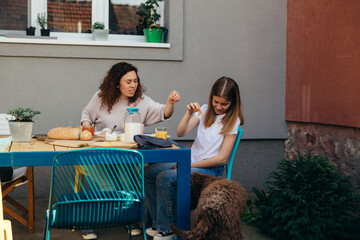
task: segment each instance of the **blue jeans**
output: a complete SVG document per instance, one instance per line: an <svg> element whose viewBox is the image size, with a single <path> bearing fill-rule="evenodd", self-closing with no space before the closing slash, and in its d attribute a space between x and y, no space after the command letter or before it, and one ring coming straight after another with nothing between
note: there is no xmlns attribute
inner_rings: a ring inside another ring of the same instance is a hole
<svg viewBox="0 0 360 240"><path fill-rule="evenodd" d="M177 196L176 192L177 178L177 171L174 167L174 163L159 163L155 164L151 164L144 168L144 178L146 199L148 207L152 220L152 226L156 228L161 232L171 232L171 230L168 226L169 223L176 224L176 200ZM224 165L210 168L191 168L191 173L197 172L217 176L222 176Z"/></svg>

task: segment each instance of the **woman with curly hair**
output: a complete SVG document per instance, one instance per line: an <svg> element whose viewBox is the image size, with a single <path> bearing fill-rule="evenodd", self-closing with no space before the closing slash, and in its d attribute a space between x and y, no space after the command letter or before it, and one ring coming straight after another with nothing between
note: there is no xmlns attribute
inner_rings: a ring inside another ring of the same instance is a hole
<svg viewBox="0 0 360 240"><path fill-rule="evenodd" d="M141 123L145 126L149 126L165 120L171 117L174 111L174 104L180 100L180 96L178 92L173 90L168 97L165 105L156 102L144 94L145 90L144 86L142 85L135 66L125 62L121 62L112 66L103 80L99 88L100 90L95 93L90 101L82 111L81 122L81 127L90 127L93 123L95 126L95 131L101 131L105 128L112 128L116 125L115 131L124 131L123 115L127 112L127 108L136 107L141 116ZM94 230L88 230L83 230L82 235L83 239L98 239ZM131 235L141 235L141 230L138 224L132 226Z"/></svg>
<svg viewBox="0 0 360 240"><path fill-rule="evenodd" d="M116 125L117 126L116 131L124 131L123 115L127 112L126 108L133 107L139 108L139 112L141 115L141 122L146 126L154 125L155 124L171 117L174 111L174 104L180 100L180 96L178 92L173 90L168 97L165 105L156 102L144 94L145 88L141 83L140 79L137 73L137 67L123 61L112 66L103 80L99 88L100 90L95 93L90 101L82 111L81 122L82 127L89 127L93 124L95 124L95 131L101 131L105 128L112 128Z"/></svg>

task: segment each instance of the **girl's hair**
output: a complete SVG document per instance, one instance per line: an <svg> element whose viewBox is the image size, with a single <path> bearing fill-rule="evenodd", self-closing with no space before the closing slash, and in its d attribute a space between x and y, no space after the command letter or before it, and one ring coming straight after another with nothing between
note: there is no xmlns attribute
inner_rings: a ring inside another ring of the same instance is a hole
<svg viewBox="0 0 360 240"><path fill-rule="evenodd" d="M101 100L101 107L107 108L107 111L110 113L114 104L118 101L121 94L119 87L120 81L123 76L129 72L135 71L138 79L138 86L133 97L129 98L129 104L133 103L142 98L142 96L145 91L145 87L141 83L139 76L137 74L137 68L129 63L123 62L119 62L111 67L107 74L103 80L99 88L100 90L99 96Z"/></svg>
<svg viewBox="0 0 360 240"><path fill-rule="evenodd" d="M231 101L231 104L222 120L222 124L223 126L221 130L221 134L225 134L231 131L239 117L240 121L240 125L244 125L244 119L242 111L242 107L239 88L236 82L232 79L224 76L218 79L214 84L209 95L208 106L208 110L205 115L204 124L205 128L210 127L215 121L217 115L212 105L213 100L213 96L225 98L227 101Z"/></svg>

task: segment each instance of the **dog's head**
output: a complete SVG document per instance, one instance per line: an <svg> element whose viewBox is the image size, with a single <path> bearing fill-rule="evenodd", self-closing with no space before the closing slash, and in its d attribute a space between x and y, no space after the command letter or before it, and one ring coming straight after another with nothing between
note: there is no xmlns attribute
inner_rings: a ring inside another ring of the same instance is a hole
<svg viewBox="0 0 360 240"><path fill-rule="evenodd" d="M202 190L206 187L211 183L219 179L219 177L217 177L205 174L199 173L192 173L191 176L191 209L195 209L197 205L199 197L200 197Z"/></svg>

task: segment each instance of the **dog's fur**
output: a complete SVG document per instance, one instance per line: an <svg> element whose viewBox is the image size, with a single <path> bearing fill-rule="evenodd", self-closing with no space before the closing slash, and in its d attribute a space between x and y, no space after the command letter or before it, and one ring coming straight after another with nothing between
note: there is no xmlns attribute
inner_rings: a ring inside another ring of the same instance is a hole
<svg viewBox="0 0 360 240"><path fill-rule="evenodd" d="M182 231L170 223L169 225L176 235L186 240L238 240L243 239L240 227L241 218L246 208L246 190L238 183L222 178L199 173L193 173L191 176L191 210L195 209L194 226L193 230L189 231Z"/></svg>

